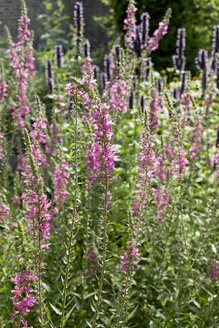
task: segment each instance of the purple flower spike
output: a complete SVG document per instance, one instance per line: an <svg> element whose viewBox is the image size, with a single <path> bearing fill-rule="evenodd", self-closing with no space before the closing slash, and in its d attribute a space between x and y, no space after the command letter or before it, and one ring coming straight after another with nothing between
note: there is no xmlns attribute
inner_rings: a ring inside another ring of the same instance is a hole
<svg viewBox="0 0 219 328"><path fill-rule="evenodd" d="M209 69L215 71L213 72L217 75L218 68L217 70L216 56L215 58L216 53L219 53L219 25L215 25L217 26L214 26L213 34L212 45L212 52L211 50L212 58L210 64L210 65Z"/></svg>
<svg viewBox="0 0 219 328"><path fill-rule="evenodd" d="M147 13L143 13L141 16L140 30L141 36L141 43L142 49L146 49L147 45L148 45L149 35L149 14Z"/></svg>
<svg viewBox="0 0 219 328"><path fill-rule="evenodd" d="M173 64L175 69L181 71L185 69L185 64L186 60L184 54L186 43L186 29L184 28L180 28L182 29L178 29L177 37L177 41L176 43L177 47L176 52L177 54L172 57L173 59Z"/></svg>
<svg viewBox="0 0 219 328"><path fill-rule="evenodd" d="M56 45L55 48L55 52L56 64L58 68L63 66L63 54L62 45Z"/></svg>
<svg viewBox="0 0 219 328"><path fill-rule="evenodd" d="M90 43L87 39L84 43L84 56L85 58L89 58L90 60Z"/></svg>
<svg viewBox="0 0 219 328"><path fill-rule="evenodd" d="M101 84L102 89L105 89L106 85L106 73L103 72L100 74Z"/></svg>
<svg viewBox="0 0 219 328"><path fill-rule="evenodd" d="M76 2L74 6L74 26L76 30L76 51L75 58L77 59L81 54L81 44L83 36L84 21L83 10L83 6L82 2Z"/></svg>
<svg viewBox="0 0 219 328"><path fill-rule="evenodd" d="M52 63L51 59L48 59L47 62L46 71L47 83L49 91L50 94L54 93L54 73L52 67Z"/></svg>
<svg viewBox="0 0 219 328"><path fill-rule="evenodd" d="M144 79L147 79L149 76L151 71L152 63L150 56L149 58L143 60L142 65L142 74Z"/></svg>
<svg viewBox="0 0 219 328"><path fill-rule="evenodd" d="M106 55L104 59L104 65L106 77L106 81L109 81L111 76L110 66L111 64L111 60L110 56Z"/></svg>
<svg viewBox="0 0 219 328"><path fill-rule="evenodd" d="M144 112L145 108L145 102L144 95L141 95L140 98L140 103L142 114Z"/></svg>
<svg viewBox="0 0 219 328"><path fill-rule="evenodd" d="M200 49L199 54L195 61L197 66L197 68L201 70L202 84L202 89L205 90L207 88L208 78L207 79L208 73L208 54L207 50L203 49Z"/></svg>

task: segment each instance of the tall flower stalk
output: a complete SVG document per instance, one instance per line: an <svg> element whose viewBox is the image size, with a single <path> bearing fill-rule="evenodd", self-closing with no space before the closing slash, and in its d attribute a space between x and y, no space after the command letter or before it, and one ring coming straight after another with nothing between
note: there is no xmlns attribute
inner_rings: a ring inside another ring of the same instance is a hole
<svg viewBox="0 0 219 328"><path fill-rule="evenodd" d="M81 46L83 37L84 21L83 10L83 6L82 2L76 2L74 6L74 25L76 32L75 38L76 48L75 58L78 59L79 56L81 56Z"/></svg>
<svg viewBox="0 0 219 328"><path fill-rule="evenodd" d="M148 56L152 51L153 51L157 50L159 46L159 42L163 37L163 36L167 34L168 26L171 15L171 9L169 8L166 13L164 19L160 22L158 27L153 34L153 38L152 36L148 41L148 45L146 49L146 52Z"/></svg>
<svg viewBox="0 0 219 328"><path fill-rule="evenodd" d="M22 198L25 202L27 215L26 214L26 219L28 223L26 230L30 232L33 243L33 250L36 257L34 267L35 265L35 274L37 278L38 292L38 299L40 315L39 316L40 323L42 327L45 327L45 322L43 305L42 284L43 253L43 249L48 249L51 243L48 243L50 236L50 232L52 228L51 221L52 217L49 210L50 204L43 190L43 181L41 176L39 173L39 169L36 164L34 159L31 142L27 131L25 128L25 139L27 154L27 160L23 169L22 174L25 178L24 182L26 186L25 192L22 194Z"/></svg>
<svg viewBox="0 0 219 328"><path fill-rule="evenodd" d="M210 70L213 70L216 75L217 73L217 65L216 54L218 54L219 52L219 25L215 25L217 26L214 26L213 31L212 47L212 51L211 52L212 58L210 64Z"/></svg>
<svg viewBox="0 0 219 328"><path fill-rule="evenodd" d="M102 295L104 279L105 275L106 263L107 237L107 225L109 200L110 194L109 185L112 177L114 166L114 147L111 143L113 135L112 128L112 122L110 121L108 112L109 108L106 104L102 103L98 97L92 93L92 87L89 83L83 84L73 77L71 82L66 89L70 95L74 95L76 91L80 96L82 101L89 102L92 110L91 115L91 120L94 128L93 139L93 144L87 148L87 152L86 156L87 160L84 164L91 169L90 179L93 181L97 181L100 187L103 191L103 211L101 221L102 219L102 256L100 257L101 265L101 270L99 286L96 297L95 312L92 322L92 328L96 327L97 321L99 317L100 306L102 301Z"/></svg>
<svg viewBox="0 0 219 328"><path fill-rule="evenodd" d="M196 57L196 62L197 68L201 70L201 76L202 84L203 94L207 87L208 79L208 54L207 50L203 49L200 49L199 52L197 59Z"/></svg>
<svg viewBox="0 0 219 328"><path fill-rule="evenodd" d="M127 47L131 47L131 45L132 41L135 36L135 31L134 33L136 21L135 14L136 10L137 12L137 8L135 5L135 0L130 0L126 11L127 15L127 17L124 21L124 25L123 29L125 30L125 42Z"/></svg>
<svg viewBox="0 0 219 328"><path fill-rule="evenodd" d="M56 65L59 69L60 68L63 66L63 52L62 45L56 45L55 48L55 53Z"/></svg>
<svg viewBox="0 0 219 328"><path fill-rule="evenodd" d="M47 83L49 94L50 94L54 93L55 89L54 88L54 73L52 65L52 61L53 60L49 59L47 61L46 69L46 73Z"/></svg>
<svg viewBox="0 0 219 328"><path fill-rule="evenodd" d="M184 28L179 28L177 34L177 40L176 44L177 46L176 53L177 54L172 57L174 68L178 70L183 71L185 67L186 59L184 55L185 48L186 44L186 29Z"/></svg>
<svg viewBox="0 0 219 328"><path fill-rule="evenodd" d="M11 64L14 70L14 77L15 75L14 85L17 86L17 100L11 108L12 112L12 117L16 124L17 124L21 127L24 127L24 117L31 111L28 104L27 91L28 79L33 75L35 75L35 71L31 33L28 27L30 20L27 16L27 11L26 6L24 1L22 0L22 15L18 22L19 22L18 29L18 43L10 42L10 48L8 51L9 58L11 59Z"/></svg>
<svg viewBox="0 0 219 328"><path fill-rule="evenodd" d="M66 251L65 260L65 271L64 275L62 295L61 314L61 328L64 328L67 321L66 314L67 307L66 303L69 284L69 272L71 268L71 264L74 258L74 249L73 247L75 243L75 227L77 220L77 214L78 194L79 190L78 173L79 168L78 165L78 107L78 98L77 93L68 86L67 90L66 90L71 100L70 107L70 112L72 121L74 128L74 139L73 158L74 180L73 205L73 209L72 213L69 218L70 227L67 233ZM69 167L69 164L63 162L62 169L59 165L58 170L59 174L55 176L56 201L62 201L66 198L67 194L66 186L67 184L67 179L71 175L66 171L66 167ZM60 177L64 184L60 185ZM56 167L56 174L57 172L57 165Z"/></svg>
<svg viewBox="0 0 219 328"><path fill-rule="evenodd" d="M168 105L171 111L171 123L170 130L173 130L173 134L171 137L172 158L170 163L169 174L175 178L178 183L179 187L179 215L182 232L184 236L185 249L187 253L188 251L187 246L187 242L185 226L183 219L183 200L184 202L183 193L183 178L185 174L186 165L188 161L186 157L183 141L182 128L182 124L177 117L175 112L170 98L168 94L165 94Z"/></svg>
<svg viewBox="0 0 219 328"><path fill-rule="evenodd" d="M121 289L120 306L120 310L118 316L117 323L116 327L123 327L127 320L127 309L129 293L130 288L133 282L133 277L135 272L135 268L139 266L137 263L138 263L140 259L140 255L139 250L136 246L136 230L135 223L134 225L130 216L129 219L129 234L127 244L127 249L124 254L119 258L121 258L120 263L122 265L121 269L122 269L124 281L123 288Z"/></svg>

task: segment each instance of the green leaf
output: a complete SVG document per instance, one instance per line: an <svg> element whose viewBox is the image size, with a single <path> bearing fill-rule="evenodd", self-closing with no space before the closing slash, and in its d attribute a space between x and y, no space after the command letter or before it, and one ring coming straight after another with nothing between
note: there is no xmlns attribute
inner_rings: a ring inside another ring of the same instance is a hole
<svg viewBox="0 0 219 328"><path fill-rule="evenodd" d="M84 297L84 300L96 294L96 292L93 292L89 294Z"/></svg>
<svg viewBox="0 0 219 328"><path fill-rule="evenodd" d="M217 252L216 248L214 244L211 244L211 247L214 254L217 254Z"/></svg>
<svg viewBox="0 0 219 328"><path fill-rule="evenodd" d="M54 304L49 303L51 307L54 311L54 312L60 316L61 316L62 313L61 312L58 308L53 305Z"/></svg>
<svg viewBox="0 0 219 328"><path fill-rule="evenodd" d="M196 305L197 308L198 306L199 310L201 308L200 304L195 300L193 298L191 302L195 305Z"/></svg>
<svg viewBox="0 0 219 328"><path fill-rule="evenodd" d="M76 304L67 312L66 317L66 321L65 321L66 323L72 313L76 306Z"/></svg>
<svg viewBox="0 0 219 328"><path fill-rule="evenodd" d="M130 320L135 314L139 306L138 304L134 309L128 316L128 320Z"/></svg>

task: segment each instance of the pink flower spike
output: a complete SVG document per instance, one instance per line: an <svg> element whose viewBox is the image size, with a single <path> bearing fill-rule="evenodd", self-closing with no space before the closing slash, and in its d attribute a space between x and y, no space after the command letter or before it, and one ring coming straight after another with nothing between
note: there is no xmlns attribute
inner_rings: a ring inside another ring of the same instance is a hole
<svg viewBox="0 0 219 328"><path fill-rule="evenodd" d="M135 247L135 243L133 242L128 242L128 248L127 250L121 258L120 262L122 265L122 271L124 271L131 270L133 266L136 267L137 265L136 261L137 263L139 260L140 254L138 249Z"/></svg>

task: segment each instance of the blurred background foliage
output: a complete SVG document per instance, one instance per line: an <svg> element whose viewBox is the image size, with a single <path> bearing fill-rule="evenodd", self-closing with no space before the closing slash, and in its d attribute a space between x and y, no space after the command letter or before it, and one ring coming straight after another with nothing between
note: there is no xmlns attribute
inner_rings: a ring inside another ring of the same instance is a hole
<svg viewBox="0 0 219 328"><path fill-rule="evenodd" d="M159 71L168 67L172 67L172 55L175 55L176 48L177 28L186 28L187 37L186 38L186 59L187 57L186 67L191 69L193 74L195 74L197 70L195 64L195 57L197 57L199 49L203 48L209 51L209 57L211 49L213 26L219 24L219 0L151 0L136 0L136 5L138 9L137 16L138 24L140 21L140 15L144 12L148 12L150 16L150 37L157 27L159 22L165 14L165 13L168 8L172 8L172 15L169 26L168 35L163 38L160 43L159 50L152 54L152 59L155 65L155 68ZM111 14L98 19L99 22L106 25L108 33L115 36L116 32L119 35L123 36L123 22L126 16L126 11L128 3L128 0L100 0L111 8ZM109 29L109 22L111 22L111 29Z"/></svg>

